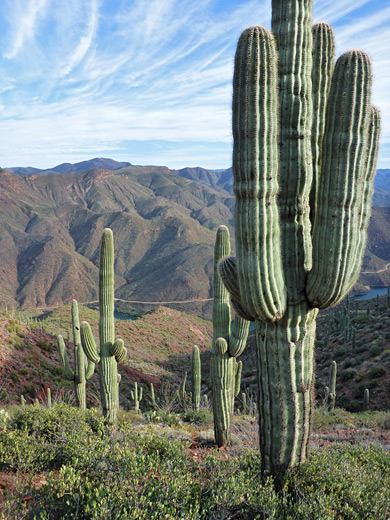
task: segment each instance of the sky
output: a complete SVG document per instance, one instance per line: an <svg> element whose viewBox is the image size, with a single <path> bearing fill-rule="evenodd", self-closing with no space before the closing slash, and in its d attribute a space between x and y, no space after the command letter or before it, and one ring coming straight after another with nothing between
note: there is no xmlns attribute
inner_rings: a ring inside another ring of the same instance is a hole
<svg viewBox="0 0 390 520"><path fill-rule="evenodd" d="M192 166L221 169L231 166L232 145L231 118L232 79L235 48L240 34L248 26L258 24L270 27L271 0L0 0L0 163L1 167L30 166L46 169L64 162L77 162L97 157L106 157L135 164L163 165L173 168ZM371 56L374 78L372 101L382 112L382 134L378 168L390 168L390 0L314 0L314 21L329 21L335 29L337 56L351 48L361 48Z"/></svg>

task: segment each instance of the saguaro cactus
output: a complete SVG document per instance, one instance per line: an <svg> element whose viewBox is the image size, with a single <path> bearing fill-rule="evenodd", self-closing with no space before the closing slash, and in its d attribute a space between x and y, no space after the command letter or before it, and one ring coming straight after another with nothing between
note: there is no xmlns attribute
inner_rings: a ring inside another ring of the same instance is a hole
<svg viewBox="0 0 390 520"><path fill-rule="evenodd" d="M250 322L240 316L236 316L233 323L233 327L231 331L231 311L229 301L229 293L222 283L218 270L219 261L230 254L230 238L228 228L220 225L217 232L214 255L214 274L213 287L214 291L213 310L213 339L211 353L211 362L210 373L213 397L214 428L216 444L220 447L230 442L231 430L231 418L233 411L234 400L236 385L236 377L239 365L236 361L236 357L242 353L246 345ZM232 299L234 306L236 301Z"/></svg>
<svg viewBox="0 0 390 520"><path fill-rule="evenodd" d="M134 392L132 389L131 393L131 397L134 402L134 409L138 414L139 412L139 406L141 399L142 401L143 393L143 389L141 386L138 392L138 385L136 381L134 384Z"/></svg>
<svg viewBox="0 0 390 520"><path fill-rule="evenodd" d="M243 317L255 320L257 337L260 441L263 471L271 474L280 481L288 468L304 461L308 453L312 413L315 324L318 308L326 308L339 302L353 286L359 274L365 243L378 147L379 111L370 105L371 71L368 56L357 49L341 55L333 67L334 45L332 29L325 22L312 27L312 0L272 0L272 32L256 25L245 30L238 41L233 82L233 168L236 203L235 217L237 258L223 261L220 266L221 275Z"/></svg>
<svg viewBox="0 0 390 520"><path fill-rule="evenodd" d="M332 410L334 410L336 397L336 389L337 367L337 362L333 361L331 365L330 375L329 380L329 387L327 387L327 403L328 407Z"/></svg>
<svg viewBox="0 0 390 520"><path fill-rule="evenodd" d="M82 409L86 409L86 381L90 379L94 374L95 366L94 362L88 360L84 353L81 343L79 317L78 305L76 300L74 298L71 305L72 325L74 349L74 371L71 369L65 347L64 341L61 335L57 336L57 347L62 363L64 374L67 379L74 382L74 386L76 398L77 406Z"/></svg>
<svg viewBox="0 0 390 520"><path fill-rule="evenodd" d="M192 404L194 410L199 411L201 399L201 367L199 347L195 345L192 352L191 373L192 398Z"/></svg>
<svg viewBox="0 0 390 520"><path fill-rule="evenodd" d="M369 393L369 389L367 387L364 391L363 406L363 410L367 411L369 408L369 397L370 397Z"/></svg>
<svg viewBox="0 0 390 520"><path fill-rule="evenodd" d="M117 363L123 361L127 354L127 350L124 346L123 341L120 337L115 337L114 320L114 249L113 234L111 229L106 228L103 233L100 256L99 285L99 305L100 317L99 322L100 356L98 353L96 343L89 324L83 321L81 325L81 340L84 351L88 359L95 363L100 363L100 393L104 419L111 424L116 424L119 401L118 387L121 378L117 371Z"/></svg>

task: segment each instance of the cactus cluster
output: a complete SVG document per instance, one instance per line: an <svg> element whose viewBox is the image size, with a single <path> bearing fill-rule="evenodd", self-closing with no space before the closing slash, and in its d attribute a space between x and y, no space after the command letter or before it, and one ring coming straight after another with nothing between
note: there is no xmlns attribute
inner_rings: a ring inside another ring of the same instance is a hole
<svg viewBox="0 0 390 520"><path fill-rule="evenodd" d="M84 321L81 325L81 340L84 351L88 359L94 363L99 363L100 370L99 374L101 403L105 420L112 425L116 423L119 406L119 393L118 389L121 377L117 370L117 364L125 359L127 352L122 339L115 336L114 313L114 243L112 229L106 228L103 232L100 255L99 282L99 311L100 315L99 322L100 353L99 353L90 325Z"/></svg>
<svg viewBox="0 0 390 520"><path fill-rule="evenodd" d="M272 32L260 26L253 26L244 31L239 40L236 54L233 84L233 167L235 196L236 257L221 261L220 273L231 294L233 305L243 318L254 320L256 325L258 365L260 447L263 471L281 481L287 469L304 461L308 455L311 426L314 374L314 338L318 310L335 305L349 292L358 277L366 240L378 147L379 111L371 105L371 68L368 56L360 50L347 51L334 63L334 37L332 28L326 22L312 26L312 0L272 0Z"/></svg>
<svg viewBox="0 0 390 520"><path fill-rule="evenodd" d="M229 292L222 283L218 268L219 262L230 255L230 236L227 226L220 226L217 231L214 255L214 274L213 287L214 291L213 308L213 339L211 352L210 373L213 398L214 428L216 442L219 447L229 443L231 435L231 417L233 412L234 398L239 392L242 366L242 362L237 362L236 357L242 353L246 345L250 322L240 316L236 316L231 331L231 312L229 300ZM233 307L236 301L232 299ZM224 267L228 269L230 265Z"/></svg>
<svg viewBox="0 0 390 520"><path fill-rule="evenodd" d="M67 379L74 382L74 387L76 398L77 406L82 409L86 409L86 381L90 379L93 376L95 368L95 363L87 359L81 344L80 329L78 303L74 298L71 305L72 326L74 350L74 370L71 369L66 351L65 344L62 335L57 335L57 347L61 360L64 374Z"/></svg>

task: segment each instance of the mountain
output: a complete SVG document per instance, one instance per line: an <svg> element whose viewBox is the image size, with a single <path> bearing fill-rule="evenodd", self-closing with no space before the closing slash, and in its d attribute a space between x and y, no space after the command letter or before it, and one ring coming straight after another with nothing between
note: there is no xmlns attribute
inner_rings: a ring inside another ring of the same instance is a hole
<svg viewBox="0 0 390 520"><path fill-rule="evenodd" d="M72 164L70 163L63 163L52 168L46 169L39 169L31 167L15 167L7 168L7 171L21 175L45 175L54 173L59 174L76 173L88 171L94 169L108 169L114 171L124 167L131 166L131 163L127 162L120 162L107 158L95 158L93 159Z"/></svg>
<svg viewBox="0 0 390 520"><path fill-rule="evenodd" d="M161 166L129 166L118 169L94 169L84 172L58 175L48 174L19 175L5 170L0 171L0 302L23 308L32 308L58 305L76 298L81 302L88 302L97 298L99 249L102 232L106 226L114 231L116 256L116 297L126 300L161 302L182 300L209 299L212 293L212 270L215 229L223 223L234 229L234 197L230 194L231 170L216 172L199 168L188 168L173 171ZM361 291L368 285L390 285L390 231L389 227L390 207L374 207L368 235L367 249L357 289ZM192 313L210 313L210 303L200 302L174 307ZM130 306L122 305L125 311Z"/></svg>
<svg viewBox="0 0 390 520"><path fill-rule="evenodd" d="M128 166L119 170L95 170L73 174L20 176L4 170L0 170L0 302L27 308L51 306L76 298L82 302L96 299L98 286L98 262L101 234L106 226L114 231L116 259L116 297L127 300L156 301L200 299L210 298L212 264L215 230L222 223L232 226L234 199L208 186L173 175L167 167ZM191 304L195 310L203 307L205 302L197 306Z"/></svg>

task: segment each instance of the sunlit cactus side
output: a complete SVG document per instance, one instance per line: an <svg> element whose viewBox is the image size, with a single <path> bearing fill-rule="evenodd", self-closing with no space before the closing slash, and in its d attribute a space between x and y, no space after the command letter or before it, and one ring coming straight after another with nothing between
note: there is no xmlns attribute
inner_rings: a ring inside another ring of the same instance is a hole
<svg viewBox="0 0 390 520"><path fill-rule="evenodd" d="M20 402L21 406L25 406L26 405L26 401L23 394L21 394L20 398Z"/></svg>
<svg viewBox="0 0 390 520"><path fill-rule="evenodd" d="M235 198L236 258L220 262L220 273L232 297L236 311L244 318L255 320L258 356L259 434L263 473L273 475L276 481L281 482L288 468L301 464L308 456L312 420L314 379L314 339L318 308L327 308L341 301L358 279L365 246L378 149L379 111L371 105L371 66L366 53L356 50L346 52L333 64L334 44L333 32L327 23L312 27L312 0L272 0L272 33L263 27L253 26L244 31L238 42L233 79L233 169Z"/></svg>
<svg viewBox="0 0 390 520"><path fill-rule="evenodd" d="M213 398L213 406L215 441L219 447L230 443L231 437L231 418L233 413L234 399L238 375L241 379L239 368L243 363L236 363L236 357L242 353L246 345L250 322L236 315L231 331L231 312L229 300L229 293L222 283L218 267L219 261L230 254L230 238L228 228L224 226L220 226L217 231L214 255L214 274L213 287L214 291L213 310L213 339L212 344L210 374Z"/></svg>
<svg viewBox="0 0 390 520"><path fill-rule="evenodd" d="M369 397L370 399L369 390L367 387L364 392L363 403L363 410L366 411L369 409Z"/></svg>
<svg viewBox="0 0 390 520"><path fill-rule="evenodd" d="M191 369L191 375L192 397L192 405L194 410L199 411L201 400L201 365L199 347L195 345L192 352Z"/></svg>
<svg viewBox="0 0 390 520"><path fill-rule="evenodd" d="M115 337L114 310L114 245L112 229L106 228L103 232L100 255L99 282L99 310L100 314L99 325L100 353L99 353L90 325L86 322L81 323L81 340L84 351L88 359L94 363L99 363L100 392L103 415L107 423L115 425L117 421L117 415L119 407L119 394L118 390L120 379L117 369L117 364L121 362L126 358L127 350L124 346L123 340L119 337Z"/></svg>
<svg viewBox="0 0 390 520"><path fill-rule="evenodd" d="M81 345L80 328L78 304L76 300L72 300L71 309L73 338L74 348L74 370L71 369L66 351L65 345L62 335L57 336L57 347L62 363L64 375L67 379L74 382L74 387L77 406L82 409L86 409L86 381L92 378L95 368L94 362L88 360Z"/></svg>
<svg viewBox="0 0 390 520"><path fill-rule="evenodd" d="M138 414L140 410L139 406L143 396L143 390L142 386L138 391L138 385L136 381L134 384L134 392L132 389L131 393L131 397L134 402L134 409Z"/></svg>

